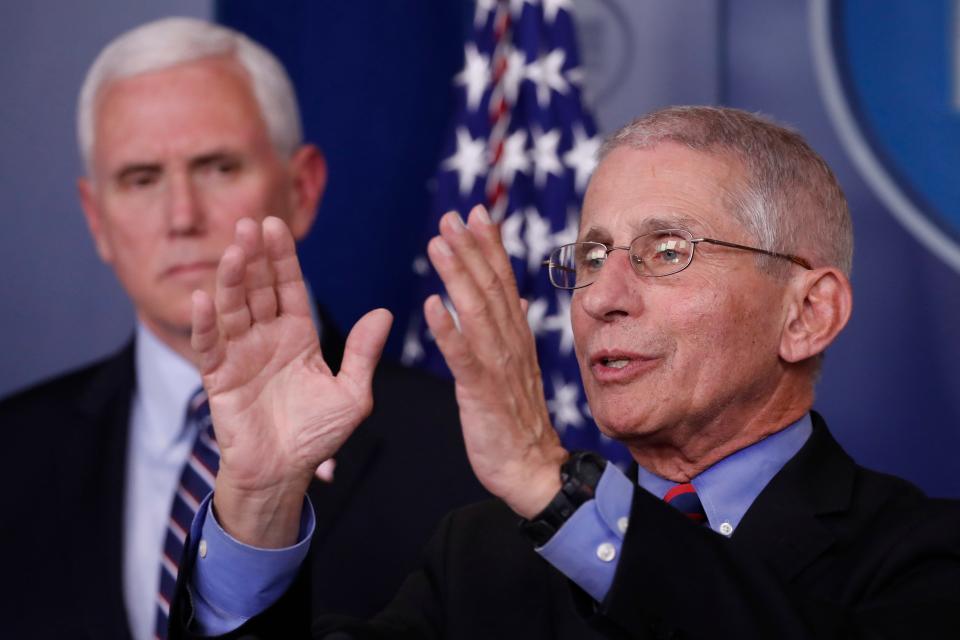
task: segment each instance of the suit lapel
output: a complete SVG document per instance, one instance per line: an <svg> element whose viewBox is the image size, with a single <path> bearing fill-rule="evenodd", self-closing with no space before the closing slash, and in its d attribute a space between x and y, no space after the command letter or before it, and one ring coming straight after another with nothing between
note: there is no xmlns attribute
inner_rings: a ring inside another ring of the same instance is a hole
<svg viewBox="0 0 960 640"><path fill-rule="evenodd" d="M333 483L328 483L314 479L309 489L309 494L316 513L316 531L314 539L317 544L324 539L341 512L348 505L356 485L364 476L368 467L375 459L379 446L379 438L364 431L362 424L350 437L335 457L336 463Z"/></svg>
<svg viewBox="0 0 960 640"><path fill-rule="evenodd" d="M335 457L336 463L333 483L326 483L314 478L308 492L315 509L317 520L314 544L321 543L337 520L339 515L348 504L355 488L376 456L380 445L380 438L365 429L362 423L357 430L351 435ZM320 327L322 353L326 362L333 372L338 373L343 356L344 342L331 318L319 304L316 309Z"/></svg>
<svg viewBox="0 0 960 640"><path fill-rule="evenodd" d="M134 380L133 341L99 369L78 395L76 427L70 429L72 452L66 457L78 466L64 474L64 493L76 507L75 520L68 532L77 541L72 556L74 588L86 633L91 638L129 638L129 628L123 599L123 507L126 482L126 467L130 409Z"/></svg>
<svg viewBox="0 0 960 640"><path fill-rule="evenodd" d="M822 418L813 412L813 432L809 440L794 458L790 460L761 493L747 512L731 541L735 547L747 553L758 555L786 582L790 582L826 552L835 543L835 535L823 523L822 516L849 510L855 469L852 461L830 435Z"/></svg>

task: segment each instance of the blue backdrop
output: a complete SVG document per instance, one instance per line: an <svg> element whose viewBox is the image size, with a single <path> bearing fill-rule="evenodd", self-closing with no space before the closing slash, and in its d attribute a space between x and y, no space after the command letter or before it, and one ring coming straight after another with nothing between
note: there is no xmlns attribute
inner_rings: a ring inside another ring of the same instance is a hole
<svg viewBox="0 0 960 640"><path fill-rule="evenodd" d="M960 275L903 228L854 167L826 108L815 66L810 5L792 0L735 0L695 3L697 12L685 18L651 56L636 30L606 32L602 15L637 14L633 0L577 2L591 18L582 27L587 86L609 82L608 67L589 66L590 59L628 71L633 64L650 67L654 94L636 82L602 98L636 105L634 115L681 96L764 112L799 129L835 169L851 203L856 233L855 310L850 326L829 351L816 405L847 449L863 464L908 477L933 494L960 496L960 478L953 468L960 440L960 379L955 364L960 358L960 340L953 320L960 309ZM462 42L473 15L472 4L461 0L423 0L403 2L336 2L228 0L216 4L216 18L251 35L277 52L292 73L303 107L307 137L325 149L330 166L330 182L317 227L304 246L305 265L317 294L344 328L371 306L388 306L402 319L418 300L410 264L420 248L429 211L429 180L436 167L452 102L450 80L462 65ZM860 49L861 72L891 82L908 81L911 69ZM942 48L933 50L947 68L951 43L944 37ZM388 348L398 356L402 336L395 330ZM946 104L940 113L956 127L956 113ZM956 199L938 203L956 215ZM622 123L600 120L607 132ZM627 56L626 65L607 64Z"/></svg>

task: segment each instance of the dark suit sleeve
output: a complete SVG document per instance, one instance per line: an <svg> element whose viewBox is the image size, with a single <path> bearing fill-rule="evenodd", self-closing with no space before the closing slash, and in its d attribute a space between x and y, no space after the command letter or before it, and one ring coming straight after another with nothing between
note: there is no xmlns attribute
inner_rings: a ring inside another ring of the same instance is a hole
<svg viewBox="0 0 960 640"><path fill-rule="evenodd" d="M368 622L332 613L320 616L311 622L310 584L310 561L305 562L291 587L273 605L232 632L218 637L222 640L250 640L328 638L335 640L350 638L355 639L427 640L440 637L440 604L435 576L436 570L435 563L429 560L423 566L409 576L389 606ZM186 582L191 574L196 559L193 555L185 560L179 576L170 618L169 640L195 640L208 637L194 632L192 596ZM435 548L443 546L447 524L446 520L429 546ZM188 538L186 549L195 549Z"/></svg>
<svg viewBox="0 0 960 640"><path fill-rule="evenodd" d="M865 520L841 513L818 534L768 539L766 550L745 546L702 527L695 527L647 493L637 490L632 507L631 526L625 540L615 581L598 614L627 636L662 638L927 638L960 637L960 512L954 502L923 500L909 506L888 504Z"/></svg>

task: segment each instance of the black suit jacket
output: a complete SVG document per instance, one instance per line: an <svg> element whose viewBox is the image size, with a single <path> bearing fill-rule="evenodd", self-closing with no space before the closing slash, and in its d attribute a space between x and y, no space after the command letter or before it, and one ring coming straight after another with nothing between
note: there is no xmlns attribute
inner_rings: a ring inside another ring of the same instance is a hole
<svg viewBox="0 0 960 640"><path fill-rule="evenodd" d="M829 434L822 420L815 415L813 436L761 493L730 539L698 526L644 491L635 491L630 521L614 583L605 601L597 605L534 553L516 527L517 518L503 505L493 501L459 510L446 519L432 541L425 565L409 578L391 605L370 622L357 622L328 616L314 621L313 637L347 638L711 638L960 638L960 506L952 501L932 500L904 481L857 467ZM290 638L311 636L298 584L276 605L229 637ZM181 590L174 611L175 637L186 637L191 612Z"/></svg>
<svg viewBox="0 0 960 640"><path fill-rule="evenodd" d="M7 554L6 586L0 594L3 624L0 636L14 638L73 638L120 639L130 637L122 594L123 504L130 405L135 384L132 342L119 353L99 363L27 390L0 402L0 428L5 442L0 473L4 488L2 503L2 547ZM338 454L334 483L314 482L310 489L318 524L309 561L318 579L312 595L315 611L335 609L366 617L384 606L407 574L418 565L424 544L441 517L452 508L485 497L466 460L451 383L382 361L374 378L374 411ZM327 320L323 333L323 352L332 369L338 370L344 344Z"/></svg>

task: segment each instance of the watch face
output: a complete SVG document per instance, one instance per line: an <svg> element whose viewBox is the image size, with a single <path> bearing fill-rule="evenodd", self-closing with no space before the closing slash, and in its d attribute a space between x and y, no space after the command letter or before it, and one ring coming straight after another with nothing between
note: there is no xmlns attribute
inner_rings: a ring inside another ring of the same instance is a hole
<svg viewBox="0 0 960 640"><path fill-rule="evenodd" d="M564 470L570 475L576 476L583 482L589 482L595 487L605 469L607 461L596 453L588 451L582 451L580 452L575 452L564 466Z"/></svg>
<svg viewBox="0 0 960 640"><path fill-rule="evenodd" d="M563 524L581 505L594 497L595 491L607 463L605 459L593 452L581 451L572 453L569 459L562 465L560 474L562 486L547 507L532 520L521 520L520 526L521 532L538 547L543 546Z"/></svg>

